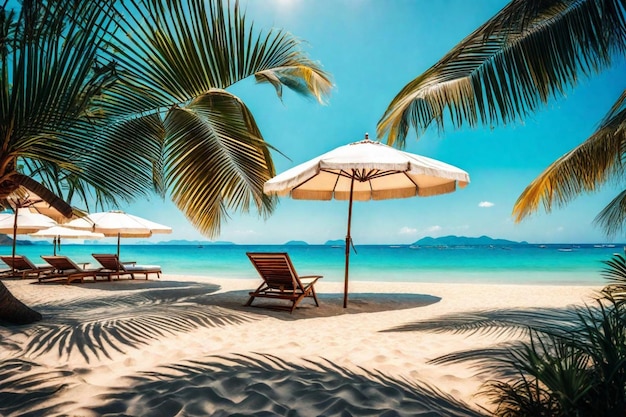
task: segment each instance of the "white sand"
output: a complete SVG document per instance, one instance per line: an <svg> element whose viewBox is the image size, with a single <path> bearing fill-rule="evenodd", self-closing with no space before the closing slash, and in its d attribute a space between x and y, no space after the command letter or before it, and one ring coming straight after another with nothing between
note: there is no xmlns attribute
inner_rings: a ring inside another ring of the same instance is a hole
<svg viewBox="0 0 626 417"><path fill-rule="evenodd" d="M32 326L0 327L0 415L70 415L91 416L110 415L157 416L252 415L425 415L475 415L479 405L486 406L484 398L475 396L483 382L467 364L433 365L427 361L444 354L472 348L487 348L505 340L496 336L388 330L445 315L499 309L558 308L590 301L600 287L451 284L427 283L351 283L349 307L342 309L343 284L320 281L316 287L322 303L317 309L309 298L293 313L243 306L249 293L260 281L165 275L161 279L75 284L36 284L30 280L8 280L3 282L15 296L44 315L44 320Z"/></svg>

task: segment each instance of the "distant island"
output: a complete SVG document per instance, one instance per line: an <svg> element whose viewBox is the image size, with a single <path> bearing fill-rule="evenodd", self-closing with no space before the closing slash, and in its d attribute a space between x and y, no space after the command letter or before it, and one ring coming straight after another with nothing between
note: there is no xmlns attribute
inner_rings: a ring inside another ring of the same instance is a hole
<svg viewBox="0 0 626 417"><path fill-rule="evenodd" d="M462 246L466 245L470 246L487 245L526 245L529 243L525 241L520 242L503 239L495 239L487 236L471 237L450 235L448 236L434 238L432 237L425 237L413 243L413 245L428 246Z"/></svg>
<svg viewBox="0 0 626 417"><path fill-rule="evenodd" d="M325 245L337 246L340 245L345 245L345 239L339 239L335 240L329 240L325 242Z"/></svg>
<svg viewBox="0 0 626 417"><path fill-rule="evenodd" d="M286 246L303 246L308 245L308 243L304 241L296 240L291 240L293 241L289 241L284 244Z"/></svg>

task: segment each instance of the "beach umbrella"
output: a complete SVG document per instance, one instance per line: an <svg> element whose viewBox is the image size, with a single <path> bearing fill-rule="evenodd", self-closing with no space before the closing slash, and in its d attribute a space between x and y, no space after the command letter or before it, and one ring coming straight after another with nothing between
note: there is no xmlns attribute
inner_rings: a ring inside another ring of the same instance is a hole
<svg viewBox="0 0 626 417"><path fill-rule="evenodd" d="M53 238L53 255L56 255L57 251L57 246L60 251L61 238L82 239L97 239L105 237L103 233L95 233L88 230L73 229L63 226L54 226L49 228L40 230L34 233L29 236L45 238Z"/></svg>
<svg viewBox="0 0 626 417"><path fill-rule="evenodd" d="M72 217L75 211L79 212L44 186L28 176L17 174L10 180L17 186L10 193L0 196L0 206L14 211L17 209L25 209L29 211L45 215L59 223L63 223Z"/></svg>
<svg viewBox="0 0 626 417"><path fill-rule="evenodd" d="M57 225L55 221L49 217L39 213L29 211L27 208L20 208L15 210L15 212L10 214L4 212L0 217L0 233L12 235L13 239L12 246L12 258L15 258L16 244L16 240L17 234L28 234Z"/></svg>
<svg viewBox="0 0 626 417"><path fill-rule="evenodd" d="M117 252L118 258L120 251L120 238L145 238L157 233L167 234L172 232L172 228L121 211L114 210L105 212L93 213L83 217L71 221L65 224L66 227L84 230L88 230L97 233L101 233L108 237L117 237Z"/></svg>
<svg viewBox="0 0 626 417"><path fill-rule="evenodd" d="M344 308L347 307L350 247L352 243L351 234L352 201L382 200L388 199L431 196L454 192L458 186L463 187L470 182L468 173L454 166L426 157L405 152L377 142L369 140L366 133L365 140L342 146L311 160L294 167L267 181L264 185L264 193L269 195L290 196L295 199L316 200L349 200L347 230L345 241Z"/></svg>

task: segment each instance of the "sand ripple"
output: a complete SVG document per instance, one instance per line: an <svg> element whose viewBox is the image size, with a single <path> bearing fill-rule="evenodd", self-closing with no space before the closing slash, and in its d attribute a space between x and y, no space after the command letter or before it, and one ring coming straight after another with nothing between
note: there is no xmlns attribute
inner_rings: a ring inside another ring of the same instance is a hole
<svg viewBox="0 0 626 417"><path fill-rule="evenodd" d="M478 416L474 394L483 380L474 370L458 364L440 366L429 361L452 352L474 349L494 349L501 340L494 334L476 336L427 332L430 324L457 317L456 324L487 309L503 314L519 313L520 308L562 308L588 295L590 288L564 287L560 288L495 286L371 283L356 285L349 308L344 309L334 287L320 292L321 308L305 302L294 313L243 307L249 290L256 282L200 281L186 280L131 281L74 285L32 285L24 280L5 283L18 298L42 312L44 321L28 326L0 326L0 416L36 416ZM494 319L483 314L481 320Z"/></svg>
<svg viewBox="0 0 626 417"><path fill-rule="evenodd" d="M469 406L433 388L392 378L379 373L367 371L357 372L347 370L322 359L305 365L296 365L268 355L209 357L202 361L191 361L160 368L156 371L126 378L122 385L95 396L91 400L92 404L88 410L61 398L58 394L68 385L81 383L77 372L48 370L31 362L16 360L4 362L0 370L2 398L0 409L1 415L44 415L67 414L71 415L186 416L232 416L236 415L301 416L479 416ZM20 377L20 370L29 369L28 377Z"/></svg>

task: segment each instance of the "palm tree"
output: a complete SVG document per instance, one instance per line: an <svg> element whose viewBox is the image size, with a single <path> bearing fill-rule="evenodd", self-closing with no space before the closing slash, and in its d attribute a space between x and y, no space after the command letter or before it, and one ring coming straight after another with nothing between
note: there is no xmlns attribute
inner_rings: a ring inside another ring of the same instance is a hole
<svg viewBox="0 0 626 417"><path fill-rule="evenodd" d="M419 135L434 122L441 130L447 122L457 129L465 124L493 126L518 121L546 103L551 97L563 95L567 86L576 84L581 76L589 76L610 66L616 57L623 57L626 50L626 2L622 0L513 0L498 13L462 41L437 63L411 82L393 99L378 124L378 137L387 136L388 143L403 146L411 126ZM626 90L608 112L597 131L583 143L553 163L528 186L515 204L514 213L518 221L537 210L541 202L548 212L554 205L564 205L580 193L593 190L610 179L620 176L624 171L622 161L626 148ZM597 216L596 220L609 235L622 228L626 219L626 192L622 192Z"/></svg>
<svg viewBox="0 0 626 417"><path fill-rule="evenodd" d="M0 11L0 29L2 36L0 111L0 199L8 197L19 188L21 175L35 178L68 201L77 200L84 204L112 205L150 194L155 190L164 196L170 194L177 205L202 233L216 235L225 215L231 210L248 210L252 204L263 214L270 213L274 203L262 193L262 184L274 174L269 148L245 103L224 89L253 74L258 81L271 83L281 97L283 86L323 101L332 85L327 74L299 49L299 40L280 30L264 35L257 33L240 12L236 1L233 10L219 1L189 0L177 2L162 0L138 0L94 2L69 2L49 0L25 0L18 12L2 7ZM0 294L7 289L0 282Z"/></svg>
<svg viewBox="0 0 626 417"><path fill-rule="evenodd" d="M216 236L227 213L234 210L246 211L253 205L261 214L269 214L274 202L262 193L263 183L275 174L269 149L252 115L241 99L225 90L239 81L252 76L260 83L271 83L281 98L283 86L322 102L332 87L330 79L320 66L305 56L299 48L299 41L287 32L275 29L265 34L256 31L235 2L232 10L219 0L186 0L175 2L163 0L133 0L117 3L118 28L108 52L116 67L120 81L97 103L111 122L101 130L93 152L94 166L115 166L117 179L123 184L128 177L141 177L146 182L151 181L160 195L168 195L198 230L207 235Z"/></svg>
<svg viewBox="0 0 626 417"><path fill-rule="evenodd" d="M7 9L5 4L0 10L0 187L0 204L7 208L9 202L22 197L25 191L34 192L43 197L65 216L71 216L72 208L33 178L49 179L39 173L55 170L77 175L82 172L80 161L71 157L89 146L91 139L88 134L76 134L81 125L87 128L96 117L86 117L92 98L115 81L115 74L109 69L95 71L91 70L112 22L111 13L103 13L105 7L86 2L46 2L35 0L25 0L19 12ZM27 323L41 319L41 315L15 299L0 281L0 319L15 323ZM105 178L91 177L87 173L77 184L89 184L105 193L109 189ZM58 187L66 184L60 177Z"/></svg>

